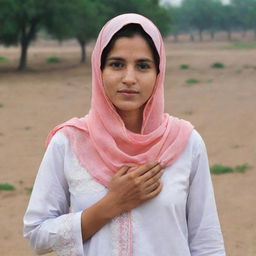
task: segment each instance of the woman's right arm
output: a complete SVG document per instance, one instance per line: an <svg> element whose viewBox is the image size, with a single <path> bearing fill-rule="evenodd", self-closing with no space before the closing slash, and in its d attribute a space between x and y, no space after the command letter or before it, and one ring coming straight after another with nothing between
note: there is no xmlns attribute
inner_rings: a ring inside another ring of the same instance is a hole
<svg viewBox="0 0 256 256"><path fill-rule="evenodd" d="M81 220L82 230L82 236L84 241L88 239L110 220L124 212L129 211L158 195L162 189L162 185L159 181L162 174L162 168L159 163L153 162L155 163L150 163L136 167L132 167L133 171L129 172L130 166L123 166L113 177L109 185L109 190L106 196L94 205L83 211Z"/></svg>
<svg viewBox="0 0 256 256"><path fill-rule="evenodd" d="M89 238L108 222L116 216L123 212L128 211L157 195L161 191L161 186L158 181L161 175L161 167L155 163L140 166L128 173L129 167L124 166L114 175L109 185L109 190L106 196L94 205L86 209L82 212L73 213L69 213L70 199L68 185L64 173L64 163L65 147L69 144L63 132L58 132L52 139L46 151L40 166L33 189L28 207L24 217L24 235L29 241L31 247L39 254L47 253L53 250L62 255L70 255L73 253L77 255L83 255L83 242Z"/></svg>

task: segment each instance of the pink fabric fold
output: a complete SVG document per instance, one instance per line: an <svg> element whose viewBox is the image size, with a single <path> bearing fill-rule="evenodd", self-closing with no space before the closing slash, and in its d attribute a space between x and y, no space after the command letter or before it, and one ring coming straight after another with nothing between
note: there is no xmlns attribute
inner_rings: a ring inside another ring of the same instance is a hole
<svg viewBox="0 0 256 256"><path fill-rule="evenodd" d="M114 173L124 165L129 163L140 164L157 160L165 167L173 163L179 156L185 147L192 131L193 127L189 122L170 116L164 112L164 86L165 64L166 60L163 41L160 33L155 25L149 19L137 14L125 14L116 17L108 22L102 29L98 37L92 56L92 93L91 108L89 114L82 118L74 118L54 128L49 135L47 139L47 145L55 133L61 129L67 137L70 143L72 148L83 167L87 169L94 178L107 187ZM103 86L100 65L102 51L116 32L129 23L136 23L141 25L145 31L152 38L160 57L160 69L153 92L144 109L143 116L142 130L140 134L136 134L126 129L124 123L105 94Z"/></svg>

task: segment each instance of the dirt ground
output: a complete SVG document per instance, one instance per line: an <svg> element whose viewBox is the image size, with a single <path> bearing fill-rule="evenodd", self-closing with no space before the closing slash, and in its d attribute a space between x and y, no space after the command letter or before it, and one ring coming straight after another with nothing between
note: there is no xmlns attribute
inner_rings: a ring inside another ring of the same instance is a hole
<svg viewBox="0 0 256 256"><path fill-rule="evenodd" d="M256 256L256 250L256 100L256 49L225 49L230 43L216 40L215 42L206 41L201 43L184 41L177 43L166 41L167 65L165 86L166 90L166 111L174 115L191 121L204 138L208 150L210 166L217 163L232 166L248 163L252 168L244 173L225 174L212 176L214 185L218 210L225 241L227 255L234 256ZM22 220L29 198L29 190L33 185L34 179L44 151L44 140L52 127L74 116L83 116L88 110L90 102L90 63L89 58L84 65L79 65L80 51L78 45L73 41L60 45L55 42L44 42L40 41L29 48L28 72L18 72L14 69L18 62L19 48L8 48L0 47L0 56L5 56L9 61L0 63L0 183L7 182L15 186L15 191L0 191L0 255L7 256L29 256L34 254L22 236ZM46 58L54 55L60 57L61 63L46 64ZM215 62L222 62L226 66L222 69L214 69L210 66ZM187 84L186 80L193 78L200 81L196 84ZM187 64L191 67L187 70L183 70L178 67L182 64Z"/></svg>

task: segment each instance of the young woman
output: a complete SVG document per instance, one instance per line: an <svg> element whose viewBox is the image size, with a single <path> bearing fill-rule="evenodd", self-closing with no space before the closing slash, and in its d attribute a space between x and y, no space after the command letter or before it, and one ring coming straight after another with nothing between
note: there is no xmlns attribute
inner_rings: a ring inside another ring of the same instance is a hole
<svg viewBox="0 0 256 256"><path fill-rule="evenodd" d="M125 255L144 256L225 256L223 241L217 214L205 147L202 139L189 122L165 114L163 89L165 68L165 55L162 37L154 24L145 17L135 14L123 14L109 21L101 30L92 55L92 100L90 113L81 119L75 118L58 126L48 136L48 146L36 179L28 208L24 218L24 236L28 238L33 249L40 254L55 250L57 255L76 256L121 256Z"/></svg>

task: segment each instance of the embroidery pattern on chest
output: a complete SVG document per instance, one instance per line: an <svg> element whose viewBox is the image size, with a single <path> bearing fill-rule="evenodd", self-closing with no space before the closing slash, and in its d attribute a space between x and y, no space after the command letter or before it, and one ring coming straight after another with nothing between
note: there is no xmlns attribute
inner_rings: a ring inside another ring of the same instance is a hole
<svg viewBox="0 0 256 256"><path fill-rule="evenodd" d="M114 218L111 223L112 250L113 256L132 256L132 217L131 212L126 212L122 214L121 215Z"/></svg>
<svg viewBox="0 0 256 256"><path fill-rule="evenodd" d="M70 192L77 194L83 193L84 194L95 194L100 192L106 189L104 186L97 182L95 180L89 173L88 171L81 166L76 156L72 155L70 163L65 169L66 178L67 178L69 185Z"/></svg>

